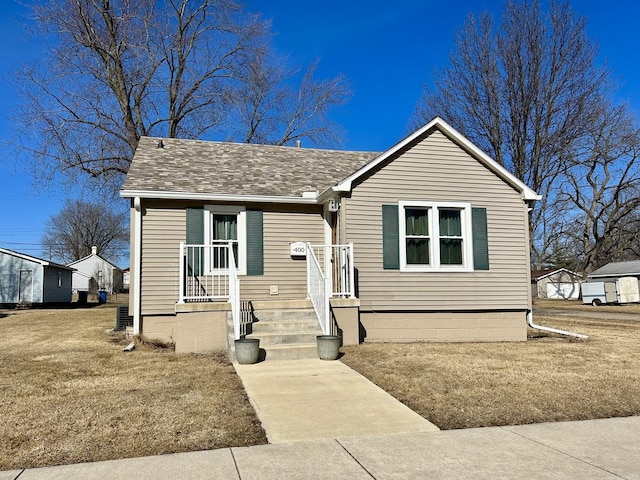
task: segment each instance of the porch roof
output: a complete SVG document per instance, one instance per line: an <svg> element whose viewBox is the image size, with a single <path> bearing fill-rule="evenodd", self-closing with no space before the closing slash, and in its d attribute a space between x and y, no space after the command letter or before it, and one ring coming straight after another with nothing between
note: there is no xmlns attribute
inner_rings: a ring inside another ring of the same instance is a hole
<svg viewBox="0 0 640 480"><path fill-rule="evenodd" d="M366 164L379 154L375 152L361 152L264 145L167 138L141 137L123 187L123 197L129 191L163 192L274 197L300 197L305 192L321 192L334 185Z"/></svg>

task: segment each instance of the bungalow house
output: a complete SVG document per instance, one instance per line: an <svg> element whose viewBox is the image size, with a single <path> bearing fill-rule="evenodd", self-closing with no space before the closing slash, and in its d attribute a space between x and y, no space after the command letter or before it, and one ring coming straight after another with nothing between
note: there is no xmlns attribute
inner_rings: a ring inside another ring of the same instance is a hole
<svg viewBox="0 0 640 480"><path fill-rule="evenodd" d="M549 269L533 270L531 273L532 297L537 298L562 299L578 299L580 296L580 284L582 277L577 273L564 268L554 269Z"/></svg>
<svg viewBox="0 0 640 480"><path fill-rule="evenodd" d="M72 295L71 288L73 268L58 264L32 256L6 249L0 247L0 304L35 304L58 303L70 303Z"/></svg>
<svg viewBox="0 0 640 480"><path fill-rule="evenodd" d="M441 119L436 118L383 153L355 152L147 137L141 138L120 195L131 200L131 277L130 304L135 332L175 343L177 351L204 351L227 347L229 340L263 327L268 309L285 318L286 309L310 309L321 332L342 334L344 344L392 341L526 341L526 315L531 309L528 227L528 210L539 196ZM295 321L284 321L281 330L299 328Z"/></svg>
<svg viewBox="0 0 640 480"><path fill-rule="evenodd" d="M106 291L110 294L116 293L122 289L123 275L122 271L116 266L98 254L96 246L93 246L91 254L68 264L76 270L73 274L73 288L74 292L82 291L95 293L100 290Z"/></svg>

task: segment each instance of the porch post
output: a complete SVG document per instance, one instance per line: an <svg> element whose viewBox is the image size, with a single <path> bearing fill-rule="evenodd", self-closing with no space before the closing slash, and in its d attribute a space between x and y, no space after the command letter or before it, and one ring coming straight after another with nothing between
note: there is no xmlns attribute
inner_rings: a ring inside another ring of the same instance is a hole
<svg viewBox="0 0 640 480"><path fill-rule="evenodd" d="M354 246L353 242L348 243L349 249L349 294L350 298L355 298L355 277Z"/></svg>
<svg viewBox="0 0 640 480"><path fill-rule="evenodd" d="M184 303L184 291L185 293L184 284L185 279L184 276L184 258L185 246L184 242L180 242L179 261L179 291L178 302L179 304Z"/></svg>

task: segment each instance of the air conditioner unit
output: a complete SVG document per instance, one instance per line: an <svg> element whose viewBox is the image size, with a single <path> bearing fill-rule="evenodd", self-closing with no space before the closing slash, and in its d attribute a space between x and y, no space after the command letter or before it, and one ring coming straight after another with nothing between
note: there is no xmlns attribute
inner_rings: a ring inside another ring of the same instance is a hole
<svg viewBox="0 0 640 480"><path fill-rule="evenodd" d="M331 212L337 212L339 209L339 203L337 200L333 199L331 199L328 204L328 210Z"/></svg>

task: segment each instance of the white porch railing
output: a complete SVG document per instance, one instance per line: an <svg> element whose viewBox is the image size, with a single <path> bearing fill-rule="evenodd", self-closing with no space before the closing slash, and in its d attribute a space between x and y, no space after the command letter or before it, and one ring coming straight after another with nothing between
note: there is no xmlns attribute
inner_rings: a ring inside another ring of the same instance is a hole
<svg viewBox="0 0 640 480"><path fill-rule="evenodd" d="M312 247L311 244L307 243L307 254L306 258L307 266L307 292L308 296L311 301L322 330L325 335L331 335L330 308L329 301L330 295L327 293L331 291L329 280L330 277L325 276Z"/></svg>
<svg viewBox="0 0 640 480"><path fill-rule="evenodd" d="M179 303L192 302L199 302L227 300L231 305L235 339L239 339L241 334L240 317L240 287L232 242L207 245L198 245L181 243L179 261L180 268Z"/></svg>
<svg viewBox="0 0 640 480"><path fill-rule="evenodd" d="M329 291L331 297L355 297L355 275L353 257L353 243L342 245L314 245L310 246L322 269L325 276L329 278L330 282L330 287Z"/></svg>

